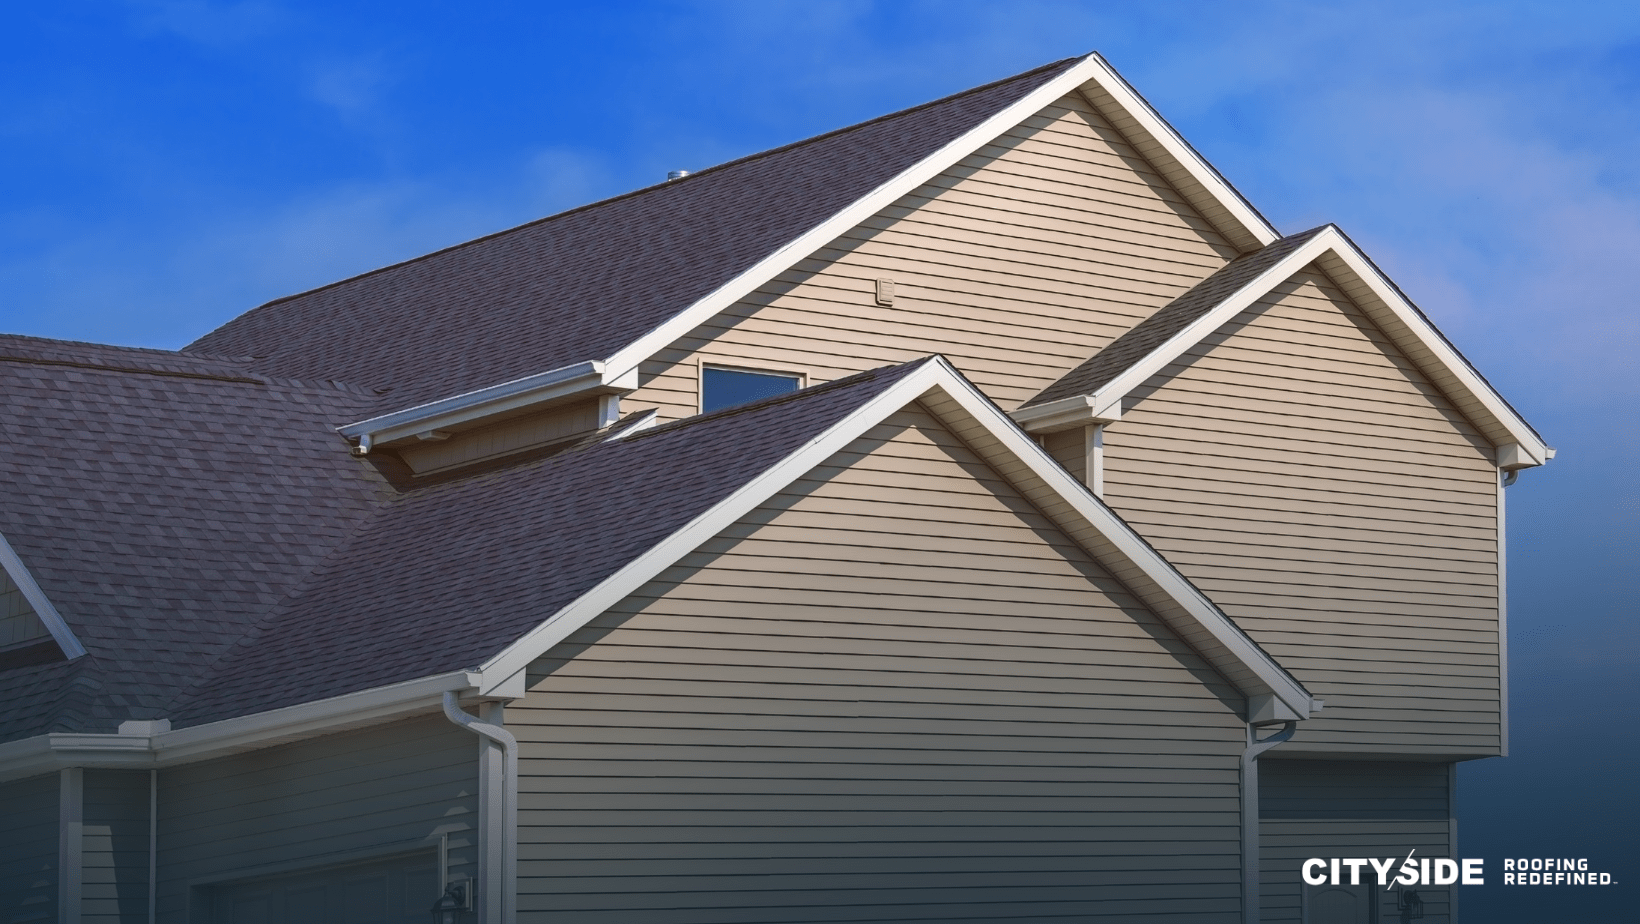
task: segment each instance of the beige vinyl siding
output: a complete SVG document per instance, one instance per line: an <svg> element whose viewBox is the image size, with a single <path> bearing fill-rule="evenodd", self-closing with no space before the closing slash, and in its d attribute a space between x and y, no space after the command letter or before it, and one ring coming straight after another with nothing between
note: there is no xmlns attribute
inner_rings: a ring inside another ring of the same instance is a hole
<svg viewBox="0 0 1640 924"><path fill-rule="evenodd" d="M160 918L182 920L185 913L201 913L210 896L199 882L222 882L359 860L375 851L385 855L415 848L436 848L442 834L450 835L451 877L473 877L476 860L473 838L476 827L477 746L475 736L436 716L362 729L165 770L160 773L159 835L161 855L159 909Z"/></svg>
<svg viewBox="0 0 1640 924"><path fill-rule="evenodd" d="M82 831L82 896L81 919L84 924L114 924L146 920L149 883L149 817L150 783L148 771L85 769L83 780L84 825Z"/></svg>
<svg viewBox="0 0 1640 924"><path fill-rule="evenodd" d="M1331 283L1311 267L1285 284L1146 384L1105 436L1105 499L1327 705L1321 716L1304 722L1289 750L1489 755L1499 748L1496 489L1491 447Z"/></svg>
<svg viewBox="0 0 1640 924"><path fill-rule="evenodd" d="M531 666L529 694L507 708L509 728L521 740L521 910L564 922L688 922L1043 920L1237 920L1240 697L1143 607L935 420L915 407L898 413L688 556Z"/></svg>
<svg viewBox="0 0 1640 924"><path fill-rule="evenodd" d="M1268 757L1260 761L1261 869L1261 901L1264 924L1301 924L1301 867L1305 859L1343 857L1405 858L1414 849L1417 857L1456 858L1451 841L1453 807L1450 796L1450 764L1432 762L1284 760ZM1449 888L1439 886L1415 887L1425 904L1424 924L1447 924L1451 920ZM1381 904L1378 921L1400 921L1394 909L1395 893L1374 887ZM1363 882L1376 882L1376 872L1363 866Z"/></svg>
<svg viewBox="0 0 1640 924"><path fill-rule="evenodd" d="M1067 96L828 245L642 365L639 390L623 401L623 410L658 408L666 420L696 413L699 363L806 373L811 384L940 352L1006 408L1018 405L1149 314L1223 265L1236 252L1161 179L1079 95ZM875 280L892 278L896 292L892 307L875 304Z"/></svg>
<svg viewBox="0 0 1640 924"><path fill-rule="evenodd" d="M59 775L51 774L0 784L0 850L0 924L22 924L26 922L56 922L58 915L58 869Z"/></svg>

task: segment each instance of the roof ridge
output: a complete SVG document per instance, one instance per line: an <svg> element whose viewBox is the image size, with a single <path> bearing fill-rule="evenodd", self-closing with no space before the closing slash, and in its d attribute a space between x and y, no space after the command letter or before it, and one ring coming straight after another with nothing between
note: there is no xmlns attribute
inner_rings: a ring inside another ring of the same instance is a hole
<svg viewBox="0 0 1640 924"><path fill-rule="evenodd" d="M1086 57L1060 59L983 85L970 88L933 100L746 155L689 173L686 177L649 185L541 217L384 266L365 271L330 283L275 298L249 309L247 314L413 264L587 211L663 189L700 177L915 113L1018 80L1024 79ZM190 352L186 345L181 351Z"/></svg>

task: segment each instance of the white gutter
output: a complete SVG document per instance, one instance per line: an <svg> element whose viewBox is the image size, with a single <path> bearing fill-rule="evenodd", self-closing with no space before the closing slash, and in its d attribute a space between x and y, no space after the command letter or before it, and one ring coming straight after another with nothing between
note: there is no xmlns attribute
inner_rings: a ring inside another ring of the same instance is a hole
<svg viewBox="0 0 1640 924"><path fill-rule="evenodd" d="M357 443L359 455L367 453L375 446L416 437L433 438L452 430L465 429L502 416L563 402L579 397L630 391L638 386L636 369L632 368L619 375L611 374L609 366L600 361L589 361L536 374L339 427L337 431Z"/></svg>
<svg viewBox="0 0 1640 924"><path fill-rule="evenodd" d="M118 733L52 733L0 744L0 783L74 767L149 769L208 759L418 714L437 712L444 692L475 693L486 683L481 672L457 671L231 719L171 731L168 720L123 722ZM491 683L489 696L507 696L516 685Z"/></svg>

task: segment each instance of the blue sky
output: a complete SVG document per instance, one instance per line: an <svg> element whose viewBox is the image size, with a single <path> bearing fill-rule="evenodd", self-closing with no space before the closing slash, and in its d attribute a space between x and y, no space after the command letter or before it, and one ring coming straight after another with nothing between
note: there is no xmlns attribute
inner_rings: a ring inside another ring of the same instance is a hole
<svg viewBox="0 0 1640 924"><path fill-rule="evenodd" d="M10 9L0 59L0 329L44 336L174 348L257 303L661 179L670 168L700 168L1092 49L1100 50L1285 233L1336 221L1380 263L1562 453L1510 489L1514 756L1464 767L1463 855L1585 855L1638 887L1518 896L1487 887L1464 896L1472 921L1536 920L1552 906L1554 920L1622 920L1640 897L1635 780L1640 778L1640 629L1636 629L1636 272L1640 257L1640 4L823 2L561 4L66 2Z"/></svg>

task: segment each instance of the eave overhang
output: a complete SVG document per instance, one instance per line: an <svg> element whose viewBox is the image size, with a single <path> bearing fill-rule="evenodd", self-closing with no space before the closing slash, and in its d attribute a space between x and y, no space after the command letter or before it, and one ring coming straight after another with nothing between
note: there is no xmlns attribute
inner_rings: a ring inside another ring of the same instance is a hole
<svg viewBox="0 0 1640 924"><path fill-rule="evenodd" d="M1124 399L1191 349L1312 262L1333 281L1496 448L1496 464L1504 471L1542 465L1554 456L1554 451L1376 266L1336 226L1328 225L1181 329L1156 348L1090 392L1019 408L1009 415L1029 433L1043 433L1121 420Z"/></svg>
<svg viewBox="0 0 1640 924"><path fill-rule="evenodd" d="M636 367L614 375L609 364L599 361L589 361L533 375L338 427L338 432L356 444L362 454L375 448L417 439L437 439L466 430L594 396L623 394L637 387Z"/></svg>

